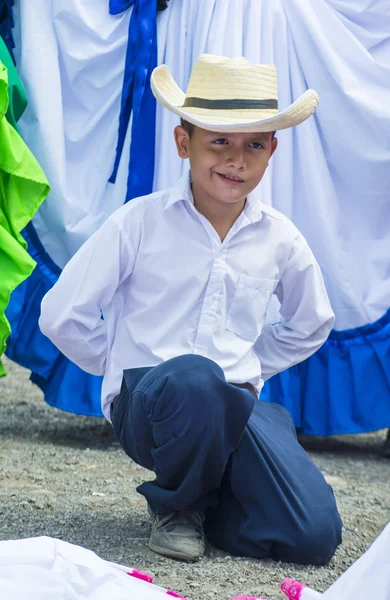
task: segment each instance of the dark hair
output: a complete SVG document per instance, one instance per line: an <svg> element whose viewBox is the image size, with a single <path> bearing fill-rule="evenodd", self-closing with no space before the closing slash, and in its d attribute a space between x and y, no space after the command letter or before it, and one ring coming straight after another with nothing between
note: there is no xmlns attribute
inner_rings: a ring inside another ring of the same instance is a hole
<svg viewBox="0 0 390 600"><path fill-rule="evenodd" d="M180 124L187 132L190 138L191 138L195 128L195 125L181 118L180 120Z"/></svg>
<svg viewBox="0 0 390 600"><path fill-rule="evenodd" d="M180 124L187 132L190 138L191 138L192 135L195 129L195 125L181 118L180 120ZM275 137L276 133L276 131L274 131L272 135L272 139Z"/></svg>

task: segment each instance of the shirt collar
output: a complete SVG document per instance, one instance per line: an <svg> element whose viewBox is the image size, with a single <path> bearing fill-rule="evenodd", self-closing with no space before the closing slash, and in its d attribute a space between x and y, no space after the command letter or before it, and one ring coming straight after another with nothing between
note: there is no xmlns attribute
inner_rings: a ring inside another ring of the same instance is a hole
<svg viewBox="0 0 390 600"><path fill-rule="evenodd" d="M167 201L164 209L166 209L179 201L183 200L194 204L194 201L190 184L190 171L181 177L174 187L172 187ZM248 195L246 204L243 212L251 223L254 224L262 219L263 206L259 199L258 199L253 191Z"/></svg>
<svg viewBox="0 0 390 600"><path fill-rule="evenodd" d="M191 202L192 204L194 203L190 183L190 173L184 173L177 183L171 189L165 208L166 209L179 201L183 200Z"/></svg>
<svg viewBox="0 0 390 600"><path fill-rule="evenodd" d="M254 224L262 219L263 213L263 206L260 200L256 197L255 192L251 192L247 197L247 201L245 205L244 212L251 223Z"/></svg>

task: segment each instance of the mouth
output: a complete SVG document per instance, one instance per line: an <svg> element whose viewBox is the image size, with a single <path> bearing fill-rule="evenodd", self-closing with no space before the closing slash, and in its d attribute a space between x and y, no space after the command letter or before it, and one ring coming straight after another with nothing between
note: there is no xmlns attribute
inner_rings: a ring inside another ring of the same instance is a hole
<svg viewBox="0 0 390 600"><path fill-rule="evenodd" d="M225 183L231 186L236 186L240 184L244 183L244 180L239 177L233 175L218 173L217 171L216 173L221 180Z"/></svg>

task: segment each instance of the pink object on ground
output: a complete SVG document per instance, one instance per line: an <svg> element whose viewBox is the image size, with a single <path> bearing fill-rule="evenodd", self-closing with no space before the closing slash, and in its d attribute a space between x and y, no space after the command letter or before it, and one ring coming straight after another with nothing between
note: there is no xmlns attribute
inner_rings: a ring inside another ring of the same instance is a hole
<svg viewBox="0 0 390 600"><path fill-rule="evenodd" d="M307 587L307 586L294 580L290 578L285 578L283 582L280 587L284 594L291 600L300 600L303 589Z"/></svg>
<svg viewBox="0 0 390 600"><path fill-rule="evenodd" d="M140 571L136 569L132 569L131 571L127 572L127 574L138 579L146 581L150 583L154 582L153 581L153 576L149 574Z"/></svg>
<svg viewBox="0 0 390 600"><path fill-rule="evenodd" d="M280 587L289 600L316 600L323 595L313 590L304 584L300 583L293 579L289 578L285 578L283 582Z"/></svg>
<svg viewBox="0 0 390 600"><path fill-rule="evenodd" d="M177 593L170 590L167 590L166 594L175 598L178 598L183 600L187 600L189 599L181 595L177 594Z"/></svg>

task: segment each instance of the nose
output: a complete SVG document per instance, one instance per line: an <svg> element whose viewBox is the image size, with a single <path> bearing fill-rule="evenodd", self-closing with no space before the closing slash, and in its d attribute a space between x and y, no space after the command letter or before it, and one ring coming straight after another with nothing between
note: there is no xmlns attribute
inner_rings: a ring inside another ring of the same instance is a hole
<svg viewBox="0 0 390 600"><path fill-rule="evenodd" d="M244 150L240 147L229 147L226 158L226 166L233 169L241 171L245 169L246 165Z"/></svg>

